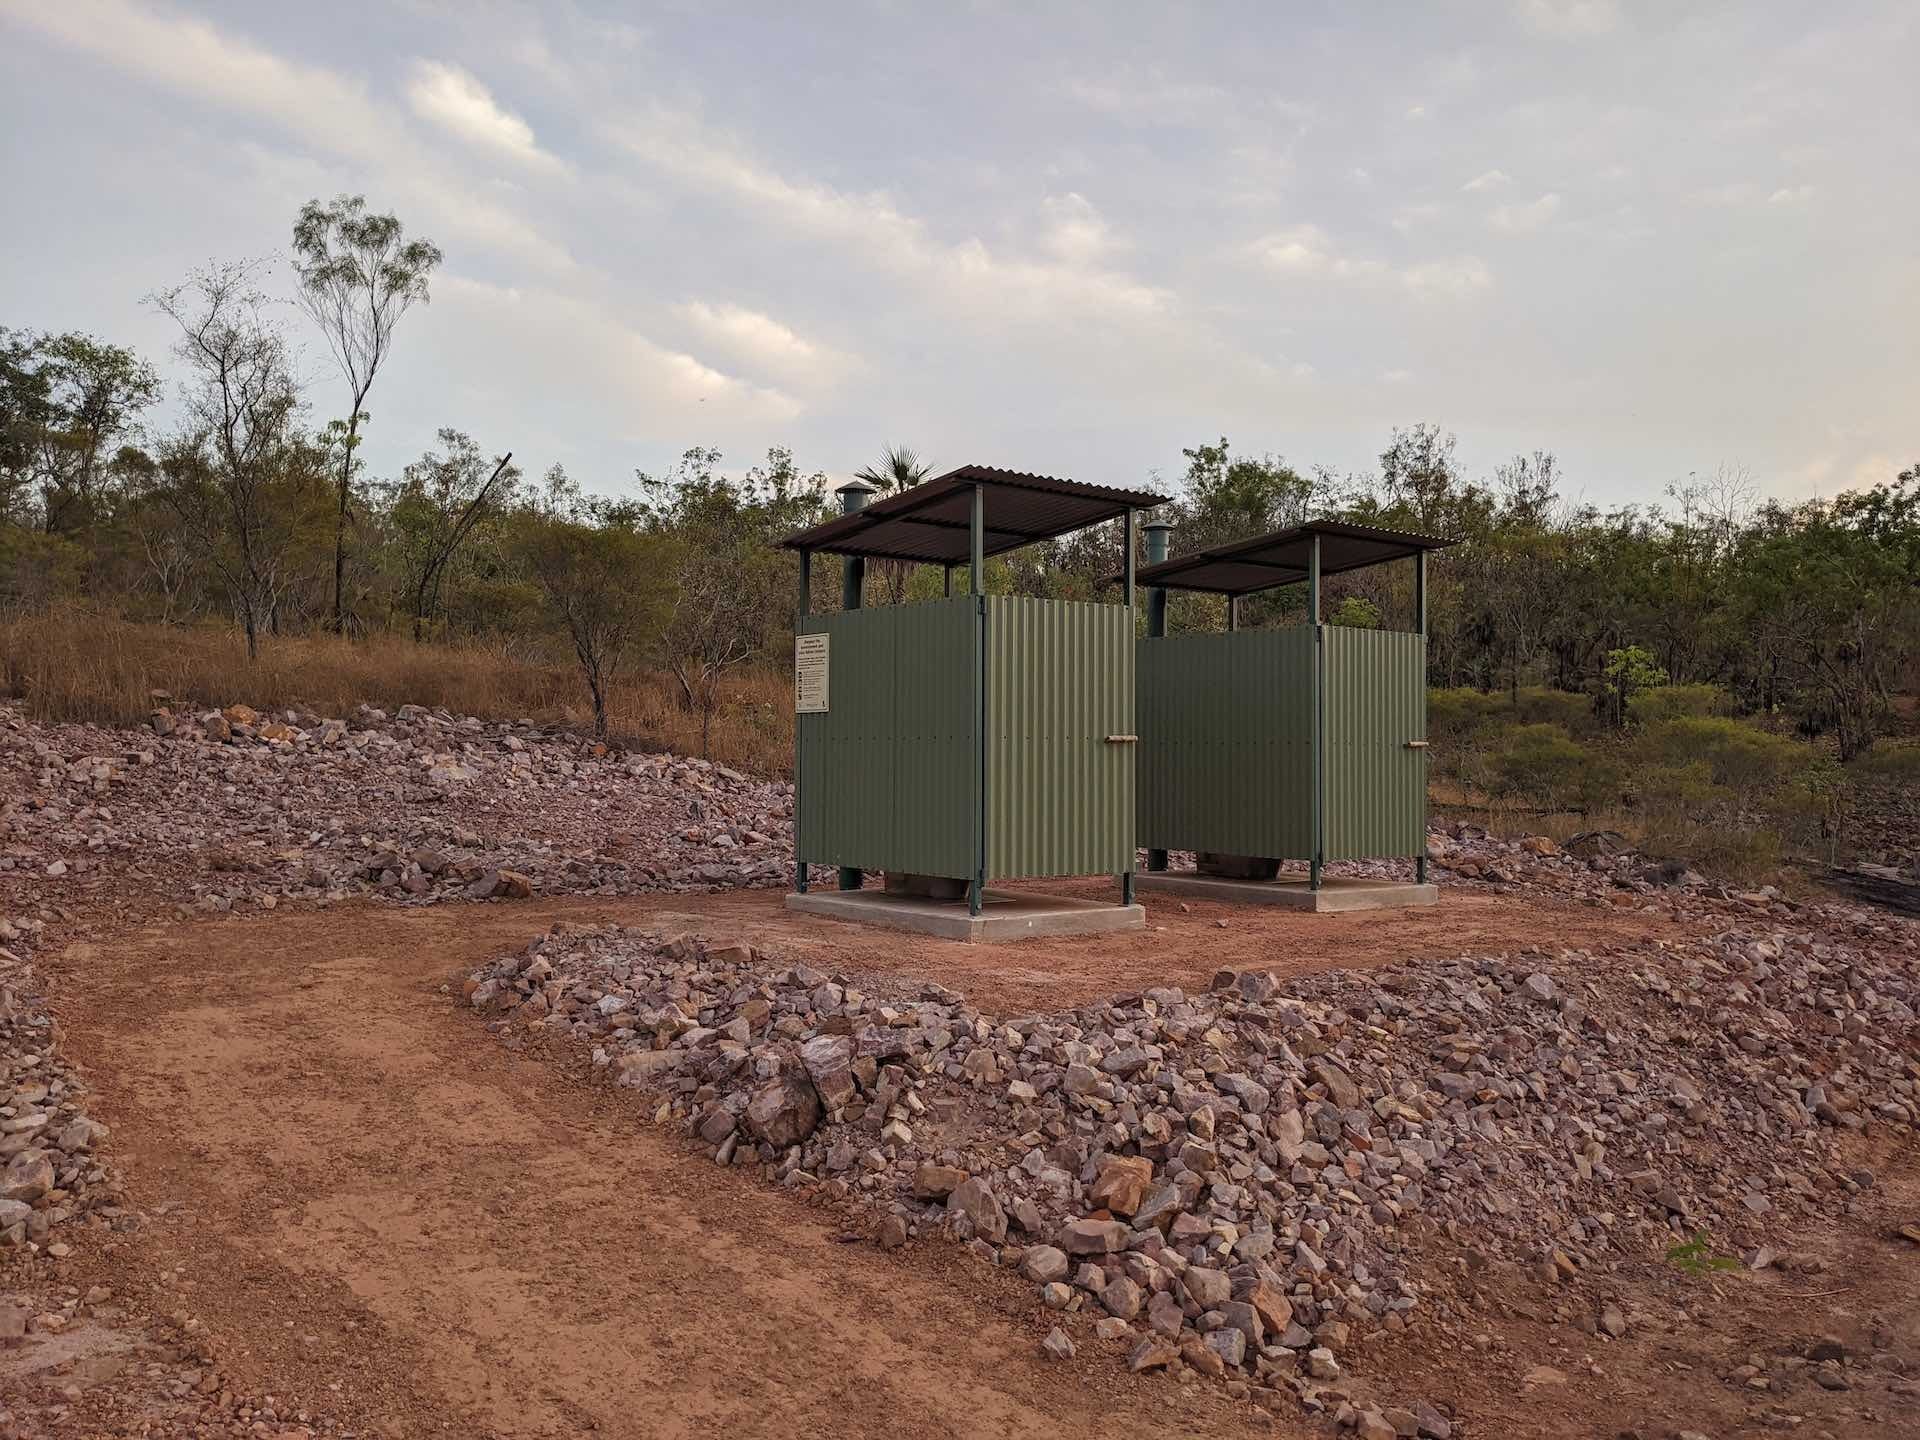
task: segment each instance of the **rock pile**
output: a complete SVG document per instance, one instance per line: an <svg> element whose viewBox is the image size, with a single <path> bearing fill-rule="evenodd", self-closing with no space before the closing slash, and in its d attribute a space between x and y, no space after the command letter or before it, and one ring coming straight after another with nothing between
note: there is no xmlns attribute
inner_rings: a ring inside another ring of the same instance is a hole
<svg viewBox="0 0 1920 1440"><path fill-rule="evenodd" d="M40 1001L31 971L19 953L0 944L0 1253L30 1248L60 1258L68 1253L67 1244L53 1235L55 1227L99 1211L108 1220L118 1213L119 1183L97 1150L109 1131L86 1113L87 1087L59 1052L55 1024ZM18 946L31 930L0 917L0 938Z"/></svg>
<svg viewBox="0 0 1920 1440"><path fill-rule="evenodd" d="M1059 1014L989 1017L946 988L824 973L748 949L632 930L559 928L468 977L464 998L506 1034L574 1038L619 1082L657 1096L656 1118L680 1124L722 1164L758 1166L778 1182L864 1198L885 1221L882 1240L942 1234L1027 1277L1046 1306L1098 1316L1102 1335L1129 1340L1134 1369L1184 1366L1296 1391L1310 1406L1333 1409L1343 1364L1363 1338L1452 1313L1434 1262L1445 1249L1527 1267L1557 1284L1705 1233L1750 1250L1784 1222L1873 1183L1833 1159L1836 1131L1920 1120L1913 927L1833 906L1819 931L1742 927L1693 942L1421 961L1278 984L1266 971L1222 972L1206 995L1160 987ZM1446 1417L1415 1409L1415 1434L1446 1435Z"/></svg>
<svg viewBox="0 0 1920 1440"><path fill-rule="evenodd" d="M791 789L696 759L608 752L605 746L525 723L493 723L405 705L393 714L364 706L347 720L287 711L268 716L238 705L197 714L157 709L150 733L117 731L84 725L39 725L0 705L0 914L25 909L26 898L61 906L108 900L121 912L142 896L211 910L367 893L405 903L541 892L605 894L785 883L791 854Z"/></svg>

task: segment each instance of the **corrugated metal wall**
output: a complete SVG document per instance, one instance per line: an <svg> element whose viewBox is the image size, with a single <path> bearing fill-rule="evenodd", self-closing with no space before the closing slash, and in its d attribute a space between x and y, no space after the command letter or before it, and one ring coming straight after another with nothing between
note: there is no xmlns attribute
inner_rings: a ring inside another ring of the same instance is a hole
<svg viewBox="0 0 1920 1440"><path fill-rule="evenodd" d="M1177 635L1138 641L1139 757L1138 844L1149 848L1202 850L1280 858L1311 859L1313 852L1312 778L1314 637L1311 626L1285 629Z"/></svg>
<svg viewBox="0 0 1920 1440"><path fill-rule="evenodd" d="M1415 856L1424 852L1426 815L1426 751L1407 747L1408 740L1426 740L1425 637L1421 634L1327 626L1325 637L1325 747L1326 859Z"/></svg>
<svg viewBox="0 0 1920 1440"><path fill-rule="evenodd" d="M807 616L801 631L830 635L828 712L797 715L798 854L811 863L962 877L972 875L976 861L976 609L971 596L922 603Z"/></svg>
<svg viewBox="0 0 1920 1440"><path fill-rule="evenodd" d="M1132 868L1136 746L1106 743L1107 735L1132 734L1135 727L1133 612L1119 605L991 596L987 597L988 712L988 872L990 878L1118 873Z"/></svg>

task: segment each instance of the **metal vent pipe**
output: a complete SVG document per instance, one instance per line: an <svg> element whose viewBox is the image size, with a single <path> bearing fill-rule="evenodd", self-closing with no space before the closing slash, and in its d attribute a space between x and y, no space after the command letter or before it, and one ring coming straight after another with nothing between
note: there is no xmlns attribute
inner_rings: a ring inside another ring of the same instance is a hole
<svg viewBox="0 0 1920 1440"><path fill-rule="evenodd" d="M1144 526L1146 564L1151 566L1165 561L1168 557L1172 524L1164 521L1151 521ZM1163 637L1166 633L1167 609L1167 590L1160 586L1149 586L1147 599L1148 633L1149 637Z"/></svg>
<svg viewBox="0 0 1920 1440"><path fill-rule="evenodd" d="M865 556L845 556L843 560L843 609L858 609L862 605L866 565ZM851 514L865 508L877 492L877 486L855 479L837 488L842 515Z"/></svg>

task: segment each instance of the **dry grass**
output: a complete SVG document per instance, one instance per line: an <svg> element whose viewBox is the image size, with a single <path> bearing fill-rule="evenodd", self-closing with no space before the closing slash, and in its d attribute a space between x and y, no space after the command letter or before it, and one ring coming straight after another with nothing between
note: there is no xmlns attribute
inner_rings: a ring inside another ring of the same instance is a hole
<svg viewBox="0 0 1920 1440"><path fill-rule="evenodd" d="M591 731L591 710L585 684L572 664L529 661L478 645L417 645L401 635L346 642L330 636L263 637L258 661L249 662L237 630L138 624L78 607L0 621L0 687L38 718L129 725L143 722L158 702L156 692L206 706L243 702L265 709L294 706L341 717L362 703L391 708L407 702L495 720L523 719ZM792 724L789 682L780 674L748 671L728 682L712 730L711 758L755 773L785 776L792 768ZM680 707L671 675L641 671L621 678L609 700L611 738L639 748L699 754L699 716Z"/></svg>

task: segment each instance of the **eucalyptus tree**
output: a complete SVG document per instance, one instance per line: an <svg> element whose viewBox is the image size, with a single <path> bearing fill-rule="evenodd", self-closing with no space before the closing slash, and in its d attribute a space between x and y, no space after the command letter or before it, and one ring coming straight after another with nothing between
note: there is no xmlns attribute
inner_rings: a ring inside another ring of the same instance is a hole
<svg viewBox="0 0 1920 1440"><path fill-rule="evenodd" d="M320 329L348 385L350 400L338 461L331 624L337 632L345 628L346 531L350 510L353 472L366 399L390 350L399 319L415 304L428 301L428 277L444 256L437 246L425 239L407 239L401 222L392 214L369 213L363 196L340 196L327 206L315 199L303 206L293 231L300 305Z"/></svg>

